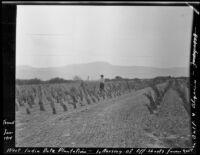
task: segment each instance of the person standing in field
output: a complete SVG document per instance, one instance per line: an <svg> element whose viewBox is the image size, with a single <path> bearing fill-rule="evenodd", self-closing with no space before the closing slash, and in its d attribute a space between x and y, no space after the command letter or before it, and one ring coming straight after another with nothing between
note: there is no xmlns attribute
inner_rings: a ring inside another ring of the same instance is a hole
<svg viewBox="0 0 200 155"><path fill-rule="evenodd" d="M104 87L105 83L104 75L99 76L101 77L100 80L100 92L103 92L104 91Z"/></svg>

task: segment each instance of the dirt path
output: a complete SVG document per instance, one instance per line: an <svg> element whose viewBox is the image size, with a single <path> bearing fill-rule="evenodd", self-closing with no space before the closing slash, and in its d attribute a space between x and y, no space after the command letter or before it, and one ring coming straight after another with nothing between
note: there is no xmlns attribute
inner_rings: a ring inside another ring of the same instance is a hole
<svg viewBox="0 0 200 155"><path fill-rule="evenodd" d="M16 146L45 147L148 147L159 146L159 143L145 135L143 129L144 127L143 120L148 118L148 111L143 105L147 100L141 96L144 90L138 91L127 94L115 99L104 101L76 112L72 113L64 113L60 115L44 116L37 117L26 123L16 126Z"/></svg>

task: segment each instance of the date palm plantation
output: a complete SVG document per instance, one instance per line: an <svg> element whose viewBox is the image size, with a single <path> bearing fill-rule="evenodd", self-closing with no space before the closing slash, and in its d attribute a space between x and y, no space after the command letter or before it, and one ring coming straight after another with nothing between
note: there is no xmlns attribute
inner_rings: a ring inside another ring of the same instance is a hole
<svg viewBox="0 0 200 155"><path fill-rule="evenodd" d="M105 81L105 92L100 94L99 87L99 83L94 81L74 81L69 83L31 84L17 85L16 88L16 146L19 147L145 147L151 148L158 147L191 147L192 144L190 130L190 106L189 101L188 78L177 78L165 77L167 78L139 79L126 80L124 79Z"/></svg>

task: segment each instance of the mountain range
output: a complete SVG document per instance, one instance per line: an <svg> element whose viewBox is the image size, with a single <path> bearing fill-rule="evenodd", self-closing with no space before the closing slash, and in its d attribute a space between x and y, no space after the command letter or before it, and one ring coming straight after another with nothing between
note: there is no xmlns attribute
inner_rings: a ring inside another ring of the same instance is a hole
<svg viewBox="0 0 200 155"><path fill-rule="evenodd" d="M89 77L90 80L94 80L99 79L101 74L102 74L107 78L115 78L116 76L120 76L124 78L153 78L159 76L174 76L172 77L184 76L188 77L189 75L189 68L180 67L166 68L147 67L143 66L123 66L113 65L109 63L105 62L91 62L93 63L77 64L68 65L66 66L56 67L38 68L30 66L16 66L16 79L29 79L38 78L42 80L48 80L52 78L58 77L66 79L73 79L74 76L78 76L84 80L85 80Z"/></svg>

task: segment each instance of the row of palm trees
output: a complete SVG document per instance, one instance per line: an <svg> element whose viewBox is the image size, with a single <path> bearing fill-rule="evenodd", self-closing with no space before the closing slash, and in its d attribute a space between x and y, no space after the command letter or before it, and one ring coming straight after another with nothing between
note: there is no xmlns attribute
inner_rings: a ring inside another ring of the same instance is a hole
<svg viewBox="0 0 200 155"><path fill-rule="evenodd" d="M178 95L184 108L188 114L189 116L190 114L190 112L191 106L189 102L189 98L187 92L186 94L185 88L187 88L188 90L189 86L188 81L182 81L178 79L170 79L166 82L166 87L165 85L164 89L159 89L155 81L151 81L149 82L149 86L153 92L153 94L150 90L148 93L144 93L144 97L145 95L148 100L149 100L149 104L145 104L151 115L152 114L156 114L158 113L165 95L169 90L170 89L174 90Z"/></svg>

